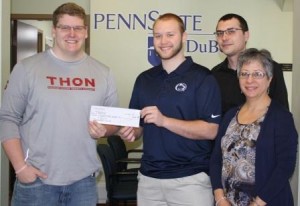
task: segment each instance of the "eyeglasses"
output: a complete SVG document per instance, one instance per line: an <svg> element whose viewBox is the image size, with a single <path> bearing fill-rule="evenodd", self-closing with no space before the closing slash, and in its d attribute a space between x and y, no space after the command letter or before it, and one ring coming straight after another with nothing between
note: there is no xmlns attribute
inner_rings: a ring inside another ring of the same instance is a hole
<svg viewBox="0 0 300 206"><path fill-rule="evenodd" d="M231 36L235 34L237 32L235 31L242 30L244 29L236 28L228 28L230 29L222 30L217 30L214 34L219 38L224 36L225 33L227 36Z"/></svg>
<svg viewBox="0 0 300 206"><path fill-rule="evenodd" d="M240 77L238 78L244 79L248 79L249 77L250 76L255 79L263 79L266 75L267 74L261 71L256 71L251 73L247 72L239 72L238 76Z"/></svg>
<svg viewBox="0 0 300 206"><path fill-rule="evenodd" d="M69 32L73 29L74 32L79 32L77 33L82 32L86 29L86 26L73 26L63 25L59 25L55 27L58 28L63 32Z"/></svg>

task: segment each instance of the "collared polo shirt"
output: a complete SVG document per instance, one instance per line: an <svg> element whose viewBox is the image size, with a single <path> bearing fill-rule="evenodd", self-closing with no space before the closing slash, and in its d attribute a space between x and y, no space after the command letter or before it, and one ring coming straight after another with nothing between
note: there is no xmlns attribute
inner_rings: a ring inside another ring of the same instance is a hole
<svg viewBox="0 0 300 206"><path fill-rule="evenodd" d="M163 69L161 65L154 67L140 74L135 83L130 103L130 108L141 109L148 106L157 106L162 114L169 117L184 120L202 120L218 124L221 118L221 102L219 89L216 80L211 74L210 70L193 62L194 61L189 57L175 70L169 74ZM209 140L194 140L183 137L164 128L156 126L155 124L146 124L141 119L141 125L143 128L143 145L144 153L142 158L141 173L147 176L164 179L169 178L175 178L187 176L202 172L208 172L208 168L209 160L212 148L212 142Z"/></svg>

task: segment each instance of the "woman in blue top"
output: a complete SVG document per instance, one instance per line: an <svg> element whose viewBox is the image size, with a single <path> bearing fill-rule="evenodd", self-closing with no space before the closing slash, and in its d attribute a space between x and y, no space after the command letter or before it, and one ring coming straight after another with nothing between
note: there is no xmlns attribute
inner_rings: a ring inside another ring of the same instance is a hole
<svg viewBox="0 0 300 206"><path fill-rule="evenodd" d="M296 161L297 141L298 135L294 125L292 114L286 109L274 100L269 97L268 90L273 74L272 61L270 53L266 50L259 50L251 48L244 51L238 61L238 75L241 91L246 95L246 102L239 107L232 109L226 113L222 122L216 141L210 164L210 174L215 197L216 205L221 206L237 205L240 206L260 206L269 205L274 206L293 205L293 199L289 182L289 179L293 173Z"/></svg>

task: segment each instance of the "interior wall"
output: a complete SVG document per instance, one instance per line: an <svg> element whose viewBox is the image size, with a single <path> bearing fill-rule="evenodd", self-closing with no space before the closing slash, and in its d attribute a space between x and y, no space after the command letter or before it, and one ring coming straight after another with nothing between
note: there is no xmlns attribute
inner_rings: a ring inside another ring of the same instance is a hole
<svg viewBox="0 0 300 206"><path fill-rule="evenodd" d="M11 9L11 13L18 14L52 14L55 9L60 5L64 3L69 1L61 0L50 0L52 1L46 0L25 0L27 1L21 0L11 0L11 5L12 5ZM84 8L87 14L89 14L90 8L90 0L73 0L69 2L73 2L77 4L78 4Z"/></svg>

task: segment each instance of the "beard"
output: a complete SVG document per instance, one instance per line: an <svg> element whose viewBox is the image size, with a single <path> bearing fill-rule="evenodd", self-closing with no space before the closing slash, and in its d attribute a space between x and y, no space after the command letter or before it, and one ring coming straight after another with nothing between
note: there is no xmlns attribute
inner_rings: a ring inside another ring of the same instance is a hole
<svg viewBox="0 0 300 206"><path fill-rule="evenodd" d="M180 44L179 44L175 47L174 48L171 52L166 54L163 52L162 52L156 48L155 49L156 54L162 59L160 60L169 60L171 59L180 53L183 47L183 43L181 41Z"/></svg>

